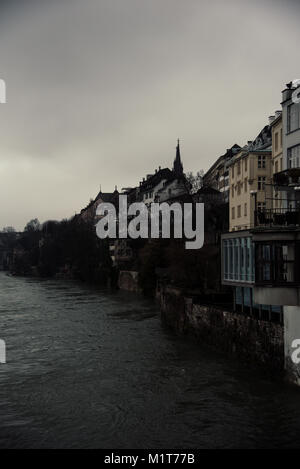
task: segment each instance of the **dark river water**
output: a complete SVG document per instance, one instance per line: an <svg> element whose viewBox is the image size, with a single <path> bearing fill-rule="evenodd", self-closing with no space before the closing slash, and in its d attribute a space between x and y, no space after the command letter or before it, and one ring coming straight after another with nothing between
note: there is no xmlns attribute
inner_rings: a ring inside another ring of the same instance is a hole
<svg viewBox="0 0 300 469"><path fill-rule="evenodd" d="M0 272L0 338L7 342L7 364L0 366L0 448L49 448L168 449L300 447L300 390L269 380L262 375L216 353L199 346L190 339L177 337L162 326L154 302L123 292L111 293L65 281L11 278Z"/></svg>

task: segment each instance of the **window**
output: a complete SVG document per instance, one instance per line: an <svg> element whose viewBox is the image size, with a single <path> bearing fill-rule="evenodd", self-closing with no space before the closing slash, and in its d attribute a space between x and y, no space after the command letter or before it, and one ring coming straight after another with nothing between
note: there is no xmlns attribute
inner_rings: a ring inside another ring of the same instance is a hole
<svg viewBox="0 0 300 469"><path fill-rule="evenodd" d="M278 132L276 132L275 135L275 152L278 152Z"/></svg>
<svg viewBox="0 0 300 469"><path fill-rule="evenodd" d="M232 197L234 197L234 184L232 184Z"/></svg>
<svg viewBox="0 0 300 469"><path fill-rule="evenodd" d="M245 203L244 206L244 216L247 216L247 203Z"/></svg>
<svg viewBox="0 0 300 469"><path fill-rule="evenodd" d="M227 239L223 240L223 272L225 280L249 282L253 283L254 277L254 248L251 239L242 237L235 239Z"/></svg>
<svg viewBox="0 0 300 469"><path fill-rule="evenodd" d="M248 163L247 165L248 161L246 158L244 163L245 171L246 173L247 169Z"/></svg>
<svg viewBox="0 0 300 469"><path fill-rule="evenodd" d="M237 208L237 218L241 218L241 206L240 204Z"/></svg>
<svg viewBox="0 0 300 469"><path fill-rule="evenodd" d="M280 146L282 149L283 139L283 131L281 128L280 133Z"/></svg>
<svg viewBox="0 0 300 469"><path fill-rule="evenodd" d="M240 195L241 193L241 184L242 183L238 182L237 187L237 194Z"/></svg>
<svg viewBox="0 0 300 469"><path fill-rule="evenodd" d="M300 166L300 145L298 145L288 149L288 158L289 168L299 168Z"/></svg>
<svg viewBox="0 0 300 469"><path fill-rule="evenodd" d="M257 210L260 212L262 212L266 210L266 203L264 202L258 202L257 206Z"/></svg>
<svg viewBox="0 0 300 469"><path fill-rule="evenodd" d="M240 175L241 171L241 163L242 162L238 161L237 168L237 174Z"/></svg>
<svg viewBox="0 0 300 469"><path fill-rule="evenodd" d="M275 164L275 173L278 173L278 161L276 161Z"/></svg>
<svg viewBox="0 0 300 469"><path fill-rule="evenodd" d="M296 130L299 129L299 104L291 104L287 109L287 129L288 133Z"/></svg>
<svg viewBox="0 0 300 469"><path fill-rule="evenodd" d="M244 189L246 193L248 189L248 180L246 177L244 180Z"/></svg>
<svg viewBox="0 0 300 469"><path fill-rule="evenodd" d="M264 191L265 187L266 177L259 176L258 179L258 190L262 191L263 189Z"/></svg>
<svg viewBox="0 0 300 469"><path fill-rule="evenodd" d="M266 157L264 156L258 156L258 168L261 169L265 169L266 167Z"/></svg>
<svg viewBox="0 0 300 469"><path fill-rule="evenodd" d="M232 178L234 178L234 164L232 167Z"/></svg>
<svg viewBox="0 0 300 469"><path fill-rule="evenodd" d="M277 242L257 243L255 250L256 278L257 283L283 284L296 282L299 281L299 272L298 272L296 259L299 252L299 245L283 241L281 242L275 241Z"/></svg>
<svg viewBox="0 0 300 469"><path fill-rule="evenodd" d="M232 207L232 218L234 221L235 217L235 207Z"/></svg>

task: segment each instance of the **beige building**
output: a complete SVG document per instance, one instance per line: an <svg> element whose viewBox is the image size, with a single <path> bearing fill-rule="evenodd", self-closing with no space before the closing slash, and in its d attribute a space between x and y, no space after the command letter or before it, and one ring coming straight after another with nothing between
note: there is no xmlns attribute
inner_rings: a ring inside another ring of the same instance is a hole
<svg viewBox="0 0 300 469"><path fill-rule="evenodd" d="M283 170L283 130L282 113L281 111L277 111L271 124L272 140L272 171L273 175L277 174ZM280 191L278 191L274 186L273 195L273 209L278 209L279 211L282 207L282 203L281 200L284 194Z"/></svg>
<svg viewBox="0 0 300 469"><path fill-rule="evenodd" d="M232 159L229 164L229 184L230 188L229 207L229 230L232 231L246 230L254 227L256 223L256 217L260 217L265 216L265 211L272 208L273 189L272 188L272 151L271 128L269 124L263 129L255 140L250 142L236 155Z"/></svg>
<svg viewBox="0 0 300 469"><path fill-rule="evenodd" d="M206 187L210 187L217 190L221 192L223 196L223 200L228 203L229 199L229 177L228 164L231 160L241 149L240 145L235 144L229 149L227 149L226 153L218 158L217 160L206 173L203 178L203 185Z"/></svg>

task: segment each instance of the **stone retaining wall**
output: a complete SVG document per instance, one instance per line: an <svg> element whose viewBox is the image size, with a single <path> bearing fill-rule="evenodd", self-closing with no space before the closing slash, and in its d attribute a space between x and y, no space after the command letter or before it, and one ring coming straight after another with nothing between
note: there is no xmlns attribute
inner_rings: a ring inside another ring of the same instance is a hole
<svg viewBox="0 0 300 469"><path fill-rule="evenodd" d="M216 307L194 304L192 298L184 297L182 291L165 285L157 294L161 309L162 320L179 333L191 332L202 342L227 353L233 353L246 363L251 362L265 366L271 371L284 372L284 329L282 325L275 323L260 320Z"/></svg>

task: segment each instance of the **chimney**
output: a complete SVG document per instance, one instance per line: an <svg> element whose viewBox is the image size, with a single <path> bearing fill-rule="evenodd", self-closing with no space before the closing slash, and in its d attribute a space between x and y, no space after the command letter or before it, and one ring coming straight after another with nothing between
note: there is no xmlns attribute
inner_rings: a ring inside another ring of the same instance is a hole
<svg viewBox="0 0 300 469"><path fill-rule="evenodd" d="M282 101L284 102L290 99L293 91L292 86L292 82L286 84L286 88L282 91Z"/></svg>
<svg viewBox="0 0 300 469"><path fill-rule="evenodd" d="M248 141L247 144L249 146L251 146L253 142L254 141Z"/></svg>
<svg viewBox="0 0 300 469"><path fill-rule="evenodd" d="M282 111L278 110L276 111L275 112L275 116L276 120L280 115L281 117Z"/></svg>
<svg viewBox="0 0 300 469"><path fill-rule="evenodd" d="M269 124L270 126L275 119L275 116L273 115L271 116L269 116Z"/></svg>
<svg viewBox="0 0 300 469"><path fill-rule="evenodd" d="M161 166L159 166L159 172L161 170Z"/></svg>

